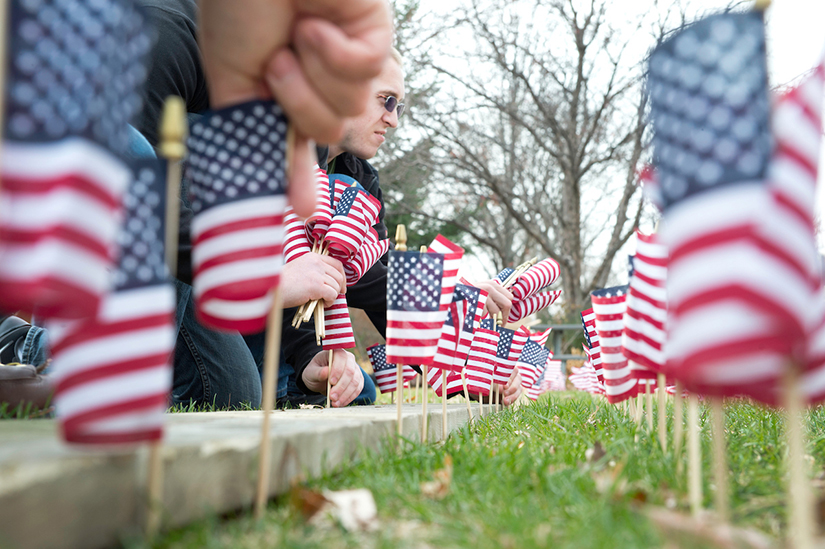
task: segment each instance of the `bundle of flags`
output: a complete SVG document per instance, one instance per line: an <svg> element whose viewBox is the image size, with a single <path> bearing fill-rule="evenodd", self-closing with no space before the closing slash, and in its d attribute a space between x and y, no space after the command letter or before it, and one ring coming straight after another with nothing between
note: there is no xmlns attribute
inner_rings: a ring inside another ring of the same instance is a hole
<svg viewBox="0 0 825 549"><path fill-rule="evenodd" d="M554 259L547 258L528 268L524 273L520 274L510 287L514 298L510 313L506 321L510 323L514 323L533 314L547 307L555 302L561 294L560 290L551 291L545 289L556 281L560 273L559 265ZM496 279L502 282L506 281L513 273L513 269L505 269L497 275Z"/></svg>

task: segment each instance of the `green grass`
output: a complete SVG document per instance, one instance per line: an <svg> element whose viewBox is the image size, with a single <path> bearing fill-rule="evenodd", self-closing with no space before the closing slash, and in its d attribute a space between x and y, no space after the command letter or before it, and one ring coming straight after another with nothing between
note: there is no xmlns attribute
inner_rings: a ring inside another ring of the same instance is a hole
<svg viewBox="0 0 825 549"><path fill-rule="evenodd" d="M271 504L264 520L256 524L247 513L229 518L214 518L168 534L153 546L158 548L347 547L599 548L604 547L662 547L667 540L641 513L639 502L688 511L686 475L677 471L677 458L663 453L653 435L615 407L578 393L555 395L532 404L490 416L453 434L444 444L423 445L407 441L402 455L391 445L343 469L310 482L308 487L329 489L370 488L377 502L382 526L377 533L347 533L339 528L315 528L306 524L287 496ZM775 411L736 401L726 408L733 524L760 530L775 538L783 537L785 522L782 419ZM421 495L420 484L433 478L433 472L442 467L448 454L455 463L450 493L441 501ZM816 471L822 471L825 452L825 410L818 408L809 413L810 446ZM713 506L708 409L702 406L703 463L705 507ZM605 450L604 456L589 464L584 454L598 442ZM682 546L697 547L695 539Z"/></svg>

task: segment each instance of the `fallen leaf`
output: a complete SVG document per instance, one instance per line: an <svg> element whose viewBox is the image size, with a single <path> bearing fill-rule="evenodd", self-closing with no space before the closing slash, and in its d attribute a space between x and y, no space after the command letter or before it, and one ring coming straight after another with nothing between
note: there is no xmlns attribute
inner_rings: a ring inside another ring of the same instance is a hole
<svg viewBox="0 0 825 549"><path fill-rule="evenodd" d="M436 499L442 499L449 494L452 479L453 465L451 456L447 454L444 460L444 467L433 472L434 480L421 483L420 488L422 495Z"/></svg>
<svg viewBox="0 0 825 549"><path fill-rule="evenodd" d="M324 490L320 495L323 499L323 505L307 521L314 526L326 526L331 520L336 522L349 532L364 531L374 531L378 529L377 508L372 493L367 489L353 489L355 490L333 491Z"/></svg>
<svg viewBox="0 0 825 549"><path fill-rule="evenodd" d="M298 510L307 521L313 518L323 507L329 503L322 493L294 486L290 494L290 500L293 507Z"/></svg>
<svg viewBox="0 0 825 549"><path fill-rule="evenodd" d="M585 455L587 462L592 463L598 462L601 459L607 454L600 442L596 441L591 449L586 450Z"/></svg>
<svg viewBox="0 0 825 549"><path fill-rule="evenodd" d="M727 549L766 549L778 546L775 542L762 533L755 530L734 527L729 524L721 524L709 518L696 518L657 507L648 507L645 513L666 535L677 547L694 547L698 541L717 547ZM680 543L673 538L679 536L684 543Z"/></svg>

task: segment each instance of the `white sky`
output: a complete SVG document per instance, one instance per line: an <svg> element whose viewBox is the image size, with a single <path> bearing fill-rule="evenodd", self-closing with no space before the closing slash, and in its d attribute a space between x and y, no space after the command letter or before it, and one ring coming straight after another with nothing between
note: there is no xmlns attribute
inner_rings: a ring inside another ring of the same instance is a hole
<svg viewBox="0 0 825 549"><path fill-rule="evenodd" d="M772 85L780 85L788 82L811 69L821 57L825 49L825 0L774 0L766 15L769 77ZM619 7L621 13L631 20L636 14L655 9L654 0L612 0L614 8ZM435 15L452 13L466 0L421 0L421 11ZM700 11L722 9L728 2L716 0L686 0L692 8ZM825 221L825 166L820 171L817 206L818 216ZM617 258L624 262L623 255L618 253ZM449 47L449 44L438 44L438 47ZM823 142L823 158L825 158L825 142ZM474 266L470 269L477 272L478 266Z"/></svg>

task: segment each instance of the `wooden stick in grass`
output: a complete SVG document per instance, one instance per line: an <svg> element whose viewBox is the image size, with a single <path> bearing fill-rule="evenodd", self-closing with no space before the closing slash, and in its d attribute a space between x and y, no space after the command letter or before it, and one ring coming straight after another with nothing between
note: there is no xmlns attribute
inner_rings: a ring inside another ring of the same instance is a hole
<svg viewBox="0 0 825 549"><path fill-rule="evenodd" d="M688 414L687 439L688 461L688 487L691 512L694 517L697 517L701 511L703 498L702 491L701 452L699 437L699 417L698 396L694 393L690 393L688 401Z"/></svg>
<svg viewBox="0 0 825 549"><path fill-rule="evenodd" d="M399 392L397 402L397 433L400 439L403 433L402 424L402 396L399 391L403 391L403 379L402 375L403 365L397 363L397 383L396 392ZM395 237L396 242L395 249L403 252L407 251L407 238L406 229L403 224L398 224Z"/></svg>
<svg viewBox="0 0 825 549"><path fill-rule="evenodd" d="M160 128L160 154L167 162L166 186L167 188L165 226L165 258L170 277L175 278L177 270L179 215L179 203L181 176L181 162L186 153L186 141L188 133L185 104L180 97L170 96L165 101ZM147 492L146 534L149 539L153 538L160 529L162 505L162 495L164 482L163 475L162 441L155 441L149 444L149 466ZM0 2L3 20L0 26L5 27L6 2ZM2 113L2 105L0 101L0 113Z"/></svg>
<svg viewBox="0 0 825 549"><path fill-rule="evenodd" d="M428 422L427 403L427 399L423 399L422 404L421 442L426 444L428 437ZM426 377L428 373L428 368L425 364L422 368L423 375ZM445 393L445 388L446 387L442 386L442 393Z"/></svg>
<svg viewBox="0 0 825 549"><path fill-rule="evenodd" d="M647 418L648 432L652 433L653 429L653 397L651 387L649 380L645 380L645 392L646 408Z"/></svg>
<svg viewBox="0 0 825 549"><path fill-rule="evenodd" d="M663 452L667 453L667 428L666 423L667 417L666 413L667 403L666 382L664 373L659 373L657 376L658 388L658 431L660 444Z"/></svg>
<svg viewBox="0 0 825 549"><path fill-rule="evenodd" d="M715 396L711 401L711 415L715 496L715 510L721 522L726 523L730 520L729 488L724 425L725 420L724 416L723 399Z"/></svg>
<svg viewBox="0 0 825 549"><path fill-rule="evenodd" d="M790 546L794 549L809 549L814 546L815 526L813 500L810 488L810 481L805 460L805 424L803 415L805 403L800 384L799 373L794 366L786 367L783 378L782 397L786 415L785 422L785 433L788 449L786 465L789 483L787 494L787 504L789 512L789 526Z"/></svg>
<svg viewBox="0 0 825 549"><path fill-rule="evenodd" d="M447 377L446 370L442 369L441 373L442 391L442 440L445 440L447 435Z"/></svg>
<svg viewBox="0 0 825 549"><path fill-rule="evenodd" d="M274 408L278 377L283 314L282 299L282 293L279 286L273 289L272 303L267 320L264 351L264 368L262 380L262 410L263 414L261 440L259 453L258 474L254 507L254 515L257 521L263 518L269 491L269 482L271 470L270 448L270 419ZM294 128L290 126L287 132L287 151L286 156L287 170L287 179L291 179L292 158L295 136Z"/></svg>
<svg viewBox="0 0 825 549"><path fill-rule="evenodd" d="M681 474L682 470L682 461L680 457L682 444L684 422L683 415L683 387L680 381L676 381L675 387L674 404L674 440L673 444L674 452L674 457L677 461L677 474Z"/></svg>
<svg viewBox="0 0 825 549"><path fill-rule="evenodd" d="M470 401L468 389L464 370L462 367L461 374L464 395L467 407L468 415L468 422L472 422L473 416Z"/></svg>

